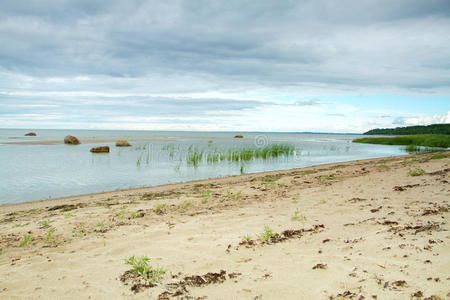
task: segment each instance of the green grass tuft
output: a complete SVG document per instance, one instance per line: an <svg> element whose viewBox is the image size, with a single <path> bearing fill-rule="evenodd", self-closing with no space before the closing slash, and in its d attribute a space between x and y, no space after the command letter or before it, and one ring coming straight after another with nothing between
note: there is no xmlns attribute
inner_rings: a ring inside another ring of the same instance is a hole
<svg viewBox="0 0 450 300"><path fill-rule="evenodd" d="M436 154L430 157L430 159L440 159L450 157L450 153L446 152L448 153L442 153Z"/></svg>
<svg viewBox="0 0 450 300"><path fill-rule="evenodd" d="M131 271L138 276L150 281L150 282L154 283L160 280L165 273L165 270L161 268L154 268L149 264L150 258L143 256L140 257L132 256L128 258L124 262L132 267Z"/></svg>
<svg viewBox="0 0 450 300"><path fill-rule="evenodd" d="M19 245L19 247L24 247L30 242L31 238L31 234L25 234L23 240Z"/></svg>
<svg viewBox="0 0 450 300"><path fill-rule="evenodd" d="M278 237L279 235L278 233L274 233L272 229L268 226L266 225L264 228L264 232L259 235L258 236L259 239L266 242L270 240L272 238Z"/></svg>
<svg viewBox="0 0 450 300"><path fill-rule="evenodd" d="M422 169L416 168L418 169L410 169L408 173L408 175L413 176L420 176L426 174L426 171Z"/></svg>

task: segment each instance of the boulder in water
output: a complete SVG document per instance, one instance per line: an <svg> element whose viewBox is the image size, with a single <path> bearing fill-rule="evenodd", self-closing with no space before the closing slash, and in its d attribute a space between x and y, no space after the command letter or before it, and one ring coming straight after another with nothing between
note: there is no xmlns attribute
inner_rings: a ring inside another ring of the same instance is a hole
<svg viewBox="0 0 450 300"><path fill-rule="evenodd" d="M90 149L90 152L95 153L109 153L110 151L110 150L109 146L96 146L98 147L94 147Z"/></svg>
<svg viewBox="0 0 450 300"><path fill-rule="evenodd" d="M81 143L80 142L76 137L69 135L64 138L64 143L67 144L77 145Z"/></svg>
<svg viewBox="0 0 450 300"><path fill-rule="evenodd" d="M132 146L127 140L121 139L122 140L117 140L116 143L116 147L128 147Z"/></svg>
<svg viewBox="0 0 450 300"><path fill-rule="evenodd" d="M32 132L28 132L30 133L26 133L25 136L36 136L36 133Z"/></svg>
<svg viewBox="0 0 450 300"><path fill-rule="evenodd" d="M234 138L243 138L243 135L241 134L237 134L239 135L235 135Z"/></svg>

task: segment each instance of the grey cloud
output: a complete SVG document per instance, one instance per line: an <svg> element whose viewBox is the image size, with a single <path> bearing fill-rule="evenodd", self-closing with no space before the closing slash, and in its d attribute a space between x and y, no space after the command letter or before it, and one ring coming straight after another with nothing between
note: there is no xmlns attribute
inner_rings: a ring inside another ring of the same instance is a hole
<svg viewBox="0 0 450 300"><path fill-rule="evenodd" d="M319 99L312 99L308 100L299 100L295 102L295 105L298 106L316 106L321 104Z"/></svg>
<svg viewBox="0 0 450 300"><path fill-rule="evenodd" d="M450 60L450 54L446 51L450 46L447 34L450 29L450 7L446 1L259 1L245 2L175 1L171 2L151 1L66 1L56 3L52 1L3 1L0 5L0 39L4 41L0 51L0 70L37 77L67 77L83 75L104 77L95 83L81 83L75 88L101 90L107 84L109 89L121 89L110 82L116 79L127 79L124 89L134 88L137 84L144 91L147 77L162 76L182 76L193 78L227 90L258 86L274 88L321 84L326 88L335 86L349 90L361 87L375 88L385 86L423 92L440 87L448 88L450 84L450 66L441 63ZM173 89L173 82L164 86L169 91ZM4 76L2 81L10 80L8 76Z"/></svg>

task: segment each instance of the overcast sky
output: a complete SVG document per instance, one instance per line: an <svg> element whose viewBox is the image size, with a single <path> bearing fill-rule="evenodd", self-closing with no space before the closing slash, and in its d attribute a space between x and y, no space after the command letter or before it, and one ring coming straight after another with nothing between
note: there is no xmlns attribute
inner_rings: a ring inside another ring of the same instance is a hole
<svg viewBox="0 0 450 300"><path fill-rule="evenodd" d="M191 1L187 1L1 0L0 5L0 128L74 128L175 130L300 131L339 132L362 132L375 127L393 127L418 124L450 123L450 1L417 0L263 1Z"/></svg>

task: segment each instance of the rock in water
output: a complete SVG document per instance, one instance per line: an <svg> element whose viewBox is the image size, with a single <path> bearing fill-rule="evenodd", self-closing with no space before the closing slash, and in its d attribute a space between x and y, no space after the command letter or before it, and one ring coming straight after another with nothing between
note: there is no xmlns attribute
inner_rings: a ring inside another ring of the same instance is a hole
<svg viewBox="0 0 450 300"><path fill-rule="evenodd" d="M243 135L239 134L237 135L235 135L234 138L243 138Z"/></svg>
<svg viewBox="0 0 450 300"><path fill-rule="evenodd" d="M110 150L109 146L97 146L99 147L94 147L90 149L90 152L95 153L109 153L110 151Z"/></svg>
<svg viewBox="0 0 450 300"><path fill-rule="evenodd" d="M123 139L121 140L117 140L116 143L116 147L127 147L132 146L127 140L123 140Z"/></svg>
<svg viewBox="0 0 450 300"><path fill-rule="evenodd" d="M36 136L36 133L32 132L28 132L30 133L25 134L25 136Z"/></svg>
<svg viewBox="0 0 450 300"><path fill-rule="evenodd" d="M76 137L68 135L64 139L64 143L67 144L77 145L81 143L80 142Z"/></svg>

